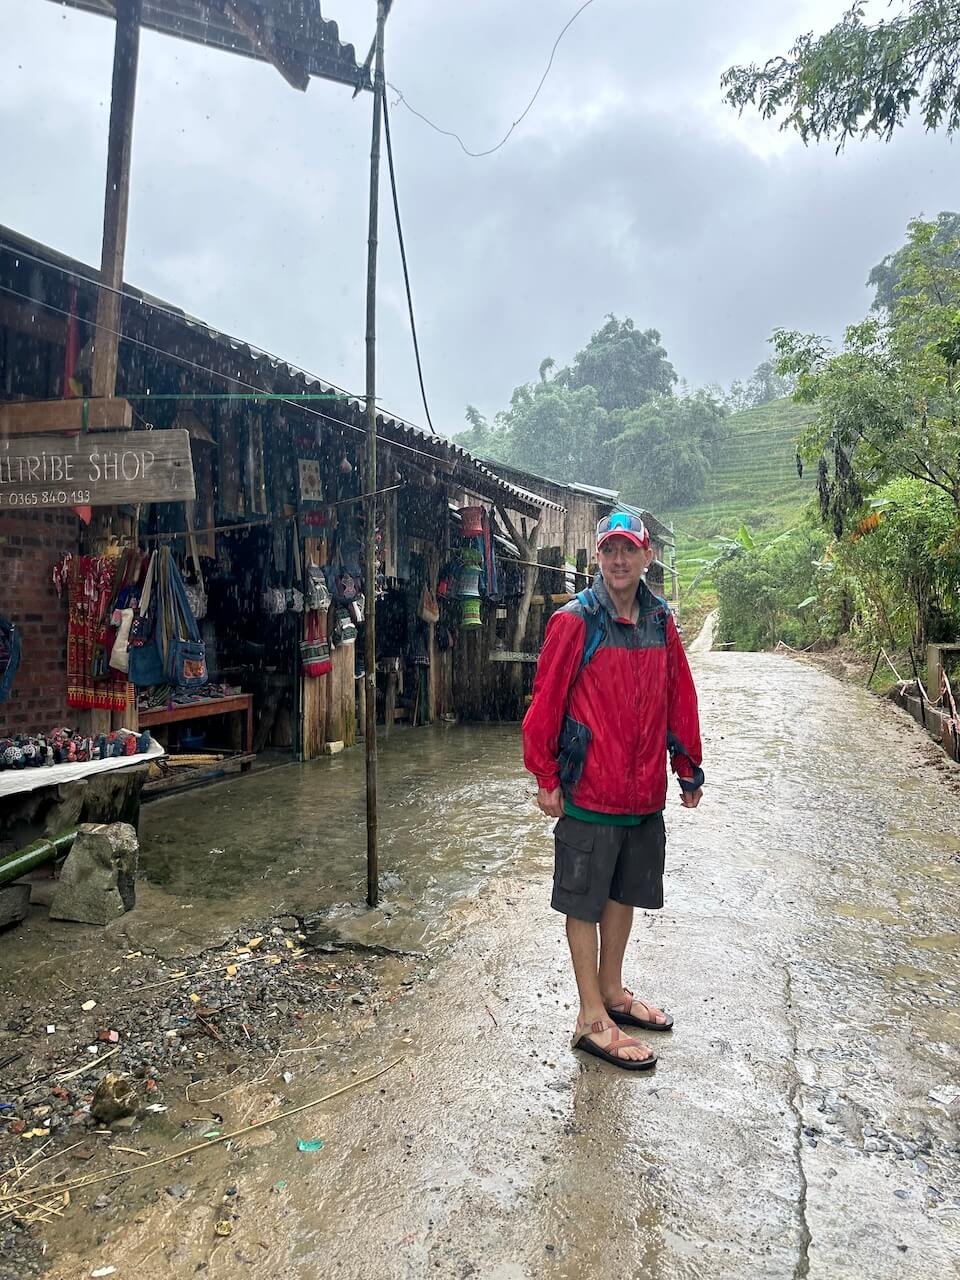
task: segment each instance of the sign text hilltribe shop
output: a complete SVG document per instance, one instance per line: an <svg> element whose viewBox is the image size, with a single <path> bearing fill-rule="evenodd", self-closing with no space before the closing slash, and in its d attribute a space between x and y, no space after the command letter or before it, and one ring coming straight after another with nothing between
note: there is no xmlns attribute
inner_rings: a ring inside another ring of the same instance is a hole
<svg viewBox="0 0 960 1280"><path fill-rule="evenodd" d="M89 432L71 436L45 435L0 438L0 510L15 508L98 505L194 500L195 492L189 433L184 430L160 430L152 431Z"/></svg>

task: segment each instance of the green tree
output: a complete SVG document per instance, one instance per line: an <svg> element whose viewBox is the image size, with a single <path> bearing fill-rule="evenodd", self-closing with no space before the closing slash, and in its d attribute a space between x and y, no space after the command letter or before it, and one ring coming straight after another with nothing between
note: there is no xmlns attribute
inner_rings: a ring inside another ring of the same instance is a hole
<svg viewBox="0 0 960 1280"><path fill-rule="evenodd" d="M960 518L950 497L941 491L912 477L900 477L882 486L870 504L874 511L852 533L848 562L864 582L873 584L872 600L879 605L871 630L876 638L899 645L918 644L951 638L958 624L958 596L960 592Z"/></svg>
<svg viewBox="0 0 960 1280"><path fill-rule="evenodd" d="M802 528L787 531L762 548L736 547L713 571L718 597L720 636L740 649L757 650L774 645L781 640L794 646L805 646L820 637L818 618L809 609L825 542L823 532Z"/></svg>
<svg viewBox="0 0 960 1280"><path fill-rule="evenodd" d="M875 289L872 310L893 316L897 303L910 291L910 278L914 272L911 257L911 245L907 244L894 253L888 255L871 270L867 283ZM934 229L925 250L932 264L942 269L960 268L960 213L945 211L939 214L933 225Z"/></svg>
<svg viewBox="0 0 960 1280"><path fill-rule="evenodd" d="M571 367L557 375L557 379L575 390L589 386L595 388L599 405L609 411L637 408L656 395L669 392L678 379L662 345L660 333L656 329L638 330L630 317L621 321L611 314L604 325L594 333L586 347L578 353Z"/></svg>
<svg viewBox="0 0 960 1280"><path fill-rule="evenodd" d="M611 421L620 429L612 441L615 473L622 490L653 509L687 505L695 501L702 491L712 461L724 436L725 407L709 393L701 391L686 397L661 395L639 408L611 415Z"/></svg>
<svg viewBox="0 0 960 1280"><path fill-rule="evenodd" d="M596 390L591 385L573 390L556 379L521 385L512 393L510 409L497 415L497 423L506 442L503 461L562 482L580 481L602 485L608 477L610 468L609 451L601 444L606 435L607 414L599 403Z"/></svg>
<svg viewBox="0 0 960 1280"><path fill-rule="evenodd" d="M789 396L794 388L794 378L780 374L776 358L771 358L760 363L746 383L738 379L734 380L727 391L717 394L714 388L707 388L725 405L729 412L738 413Z"/></svg>
<svg viewBox="0 0 960 1280"><path fill-rule="evenodd" d="M859 510L865 497L886 481L906 474L944 492L960 513L960 403L958 399L957 368L960 363L960 266L954 265L960 241L946 240L933 251L937 223L911 222L908 241L898 255L899 296L889 319L871 318L847 329L842 350L836 353L823 338L779 330L774 336L779 371L797 376L795 399L816 406L817 417L800 442L800 457L817 463L822 518L839 537Z"/></svg>
<svg viewBox="0 0 960 1280"><path fill-rule="evenodd" d="M613 439L625 428L618 415L668 393L678 379L655 330L639 331L630 318L621 321L611 314L570 366L558 370L552 356L540 361L537 380L514 388L509 408L497 414L493 426L471 405L466 409L470 430L453 438L467 450L495 461L501 460L564 482L580 481L605 486L611 482L614 454Z"/></svg>
<svg viewBox="0 0 960 1280"><path fill-rule="evenodd" d="M453 442L477 457L492 460L507 461L508 445L504 431L496 426L492 426L484 415L474 405L467 405L465 415L470 428L453 436Z"/></svg>
<svg viewBox="0 0 960 1280"><path fill-rule="evenodd" d="M918 103L926 129L944 128L951 135L960 124L960 6L953 0L910 0L905 10L892 19L871 24L864 21L865 5L857 0L830 31L816 38L810 33L800 36L787 54L772 58L764 64L728 68L721 79L726 101L741 111L748 105L756 106L764 118L782 117L781 128L796 130L804 142L835 139L839 151L849 138L876 135L887 141Z"/></svg>
<svg viewBox="0 0 960 1280"><path fill-rule="evenodd" d="M793 389L793 379L782 375L777 371L776 359L768 359L759 364L748 382L745 394L748 407L756 407L788 396Z"/></svg>

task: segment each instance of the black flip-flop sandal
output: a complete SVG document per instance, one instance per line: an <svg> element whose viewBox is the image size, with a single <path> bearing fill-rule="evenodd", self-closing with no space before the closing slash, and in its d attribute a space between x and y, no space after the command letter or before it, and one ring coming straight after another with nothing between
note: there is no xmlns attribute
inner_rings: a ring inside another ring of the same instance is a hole
<svg viewBox="0 0 960 1280"><path fill-rule="evenodd" d="M658 1059L657 1055L652 1053L645 1059L628 1059L622 1057L615 1051L619 1048L636 1047L647 1048L634 1038L620 1035L617 1027L613 1024L598 1020L588 1026L576 1031L572 1043L572 1047L593 1055L621 1069L633 1071L650 1071L656 1066ZM608 1047L604 1047L589 1039L590 1034L596 1034L608 1029L614 1030L617 1034Z"/></svg>

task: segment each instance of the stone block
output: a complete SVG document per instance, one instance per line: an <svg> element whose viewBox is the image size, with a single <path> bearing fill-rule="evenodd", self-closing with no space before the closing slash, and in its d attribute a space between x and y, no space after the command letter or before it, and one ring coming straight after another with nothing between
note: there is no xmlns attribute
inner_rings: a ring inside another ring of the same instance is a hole
<svg viewBox="0 0 960 1280"><path fill-rule="evenodd" d="M107 924L133 908L135 901L135 877L138 863L139 847L135 829L127 823L82 824L64 865L50 911L51 918L101 925Z"/></svg>
<svg viewBox="0 0 960 1280"><path fill-rule="evenodd" d="M135 1082L131 1076L121 1073L107 1072L98 1085L90 1105L91 1115L103 1124L112 1125L119 1121L136 1113L139 1105Z"/></svg>
<svg viewBox="0 0 960 1280"><path fill-rule="evenodd" d="M0 887L0 929L23 921L29 910L31 895L31 885L15 883Z"/></svg>

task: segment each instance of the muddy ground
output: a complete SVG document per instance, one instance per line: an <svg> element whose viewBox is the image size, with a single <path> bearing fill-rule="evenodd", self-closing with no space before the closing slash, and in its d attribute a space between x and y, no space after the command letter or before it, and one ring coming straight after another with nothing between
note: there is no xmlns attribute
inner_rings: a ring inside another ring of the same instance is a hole
<svg viewBox="0 0 960 1280"><path fill-rule="evenodd" d="M812 667L775 655L697 654L709 789L701 809L687 813L671 798L665 911L639 914L627 961L630 984L675 1014L654 1077L628 1076L568 1049L575 1008L559 919L548 910L549 825L533 812L511 729L440 729L399 736L384 757L386 909L369 918L359 908L358 844L314 834L316 809L359 819L346 798L362 776L362 761L228 784L215 801L218 845L190 828L190 796L145 811L143 907L111 931L56 934L42 919L0 944L4 1008L32 1011L20 1040L67 1071L116 1004L147 1012L124 1039L161 1046L154 1095L167 1112L147 1112L128 1133L98 1134L79 1121L51 1139L48 1181L135 1167L354 1084L330 1102L163 1166L73 1191L62 1216L30 1232L3 1223L0 1232L34 1240L48 1275L73 1280L109 1266L121 1277L240 1276L538 1277L884 1277L960 1275L960 806L952 786L958 773L906 715ZM269 875L187 901L188 868L232 860L233 841L262 845L272 831ZM324 941L381 946L388 953L315 951L282 908L325 919ZM93 997L99 1005L55 1053L42 1021ZM198 1027L194 993L204 1007L226 1044ZM254 927L265 939L227 976ZM77 1140L96 1148L87 1161L64 1150ZM171 990L143 985L187 969Z"/></svg>

